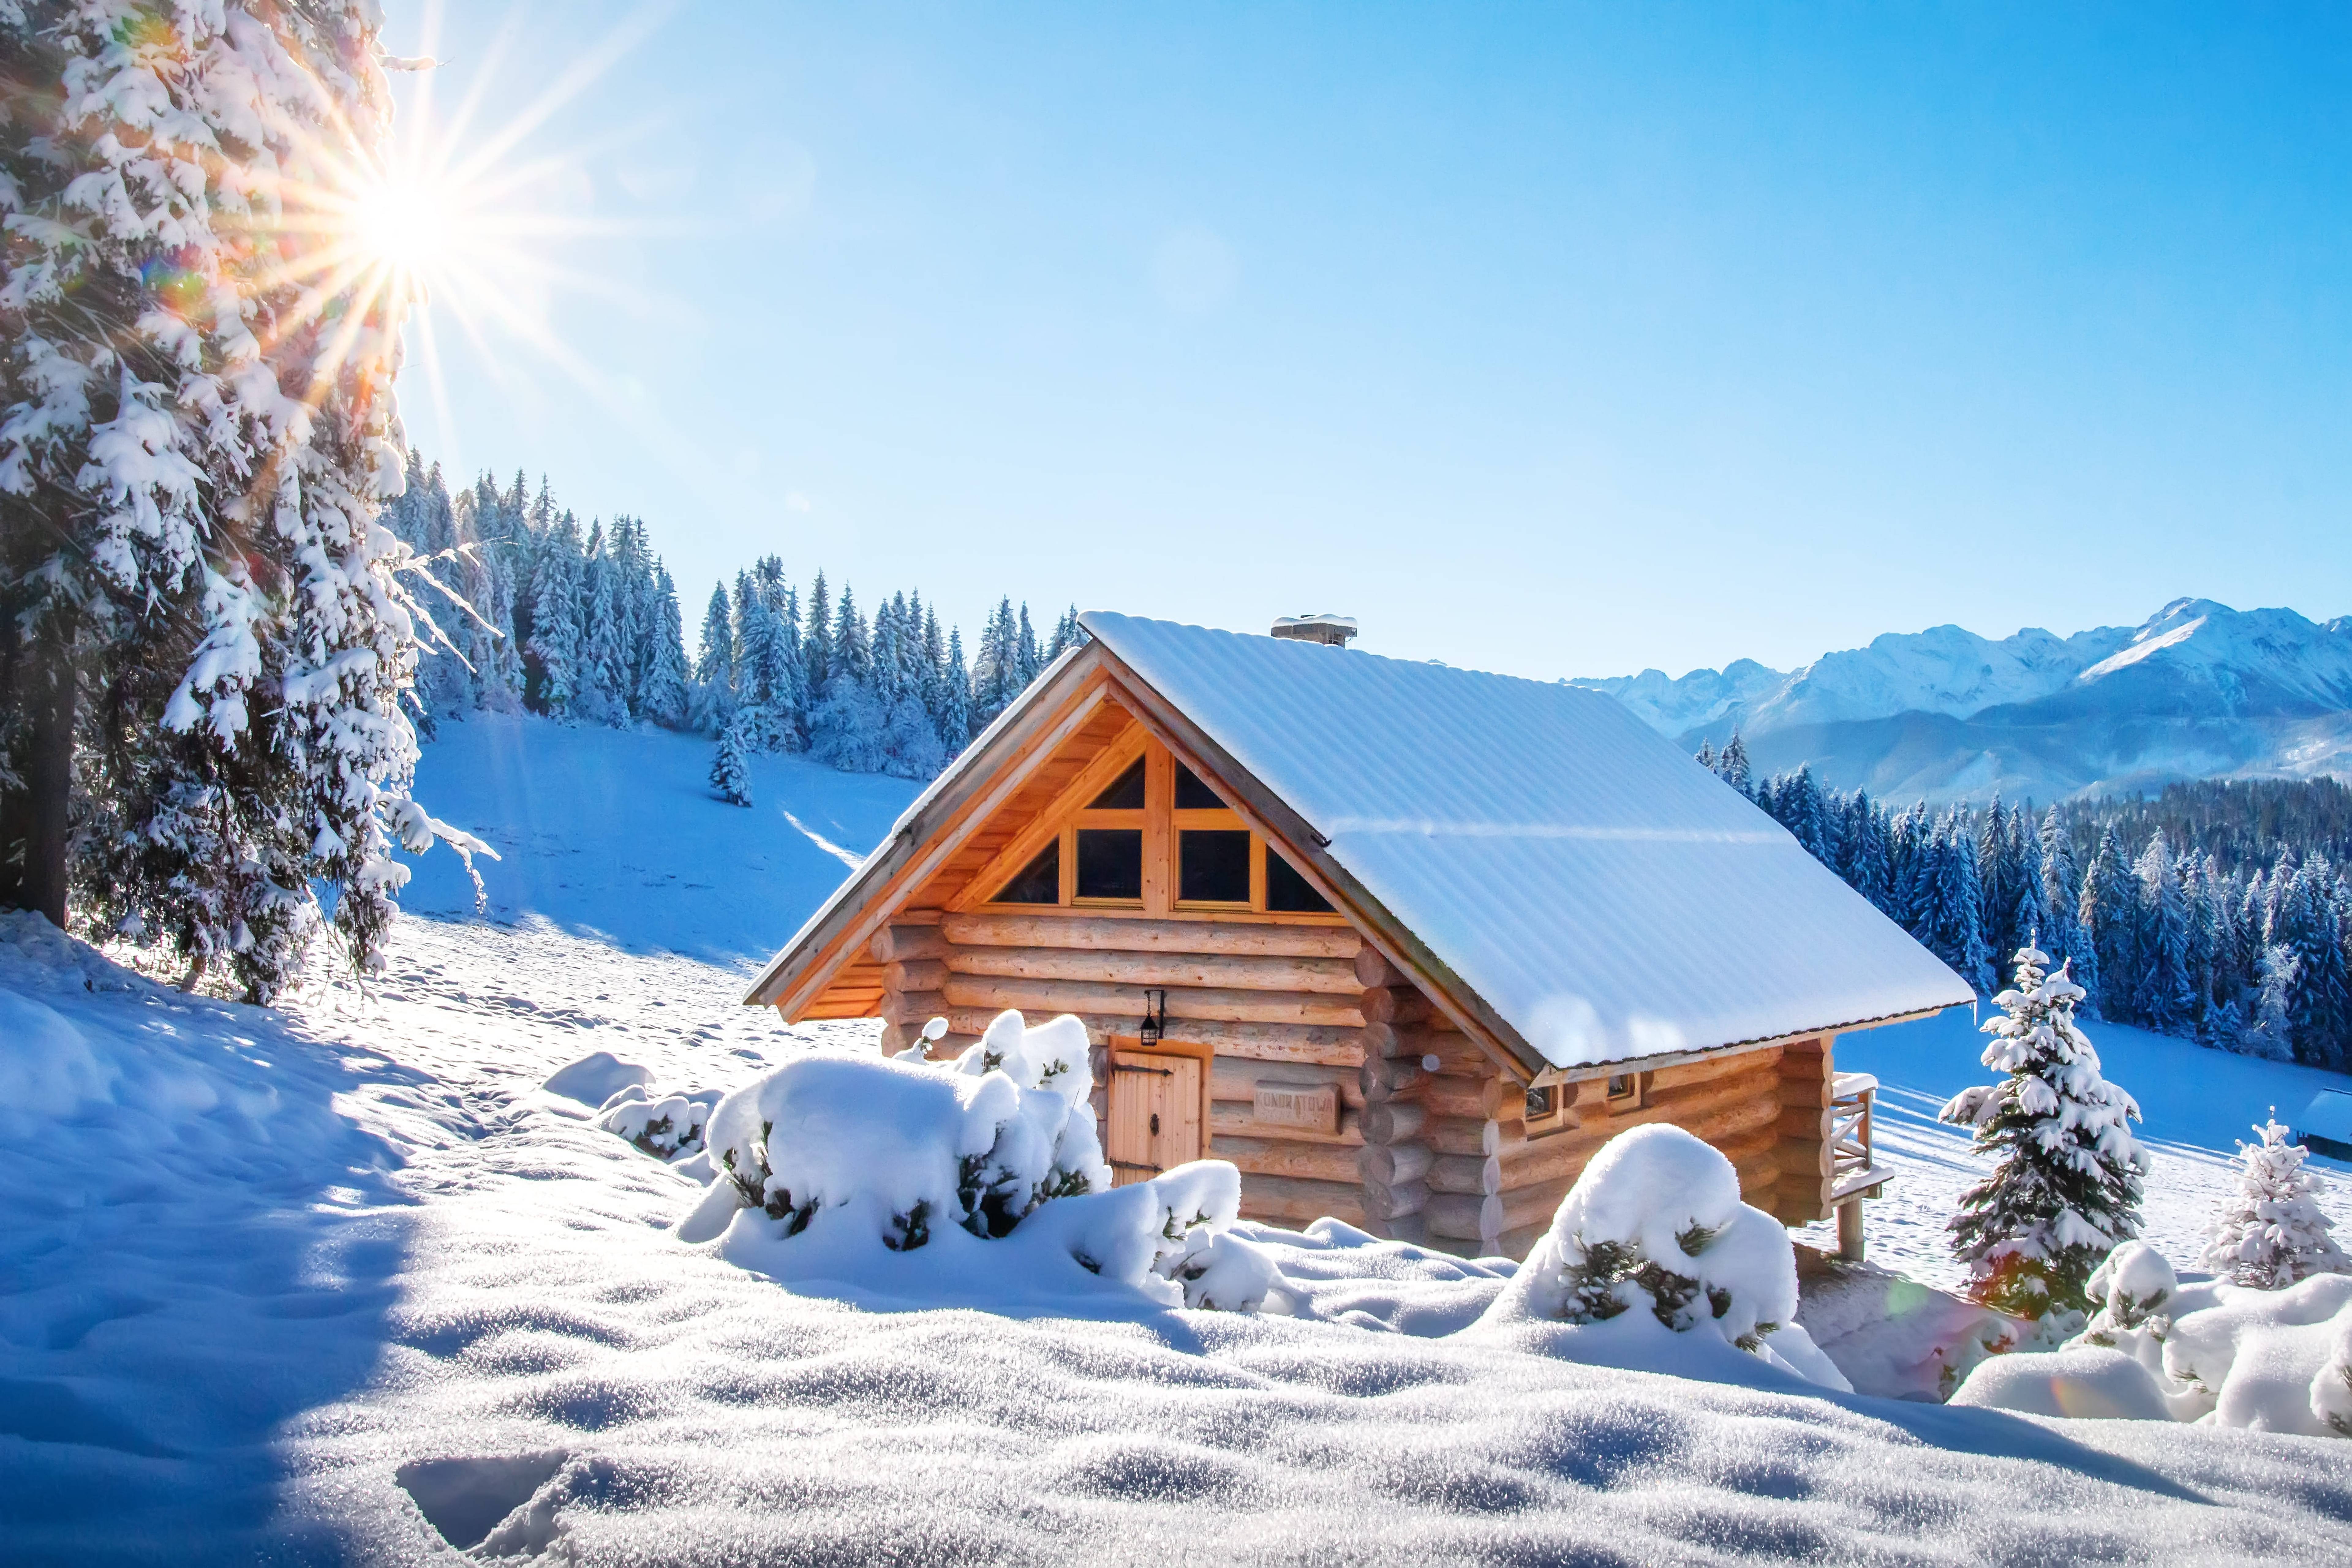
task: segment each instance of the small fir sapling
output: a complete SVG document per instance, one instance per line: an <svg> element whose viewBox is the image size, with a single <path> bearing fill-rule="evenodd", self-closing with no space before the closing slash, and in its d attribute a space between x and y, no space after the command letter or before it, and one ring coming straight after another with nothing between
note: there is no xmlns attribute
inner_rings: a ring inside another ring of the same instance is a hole
<svg viewBox="0 0 2352 1568"><path fill-rule="evenodd" d="M2083 994L2063 970L2046 973L2047 956L2030 945L2016 953L2015 984L1994 999L2004 1014L1984 1026L1994 1038L1982 1056L1984 1064L2007 1075L2000 1083L1967 1089L1942 1109L1942 1120L1975 1128L1975 1151L1997 1156L1994 1172L1964 1194L1951 1228L1955 1253L1971 1272L1970 1294L1994 1309L2037 1320L2053 1311L2087 1311L2086 1285L2095 1267L2118 1243L2137 1236L2147 1155L2128 1128L2139 1110L2130 1096L2103 1079L2096 1052L2074 1022L2074 1008Z"/></svg>
<svg viewBox="0 0 2352 1568"><path fill-rule="evenodd" d="M2308 1150L2288 1141L2288 1130L2275 1121L2274 1112L2256 1129L2260 1142L2239 1143L2240 1186L2224 1203L2210 1232L2200 1266L2226 1275L2239 1284L2267 1290L2284 1289L2317 1273L2352 1273L2352 1263L2332 1237L2330 1220L2316 1200L2326 1181L2305 1168Z"/></svg>
<svg viewBox="0 0 2352 1568"><path fill-rule="evenodd" d="M710 784L719 797L734 805L749 807L754 803L741 722L738 720L730 722L720 733L709 777Z"/></svg>

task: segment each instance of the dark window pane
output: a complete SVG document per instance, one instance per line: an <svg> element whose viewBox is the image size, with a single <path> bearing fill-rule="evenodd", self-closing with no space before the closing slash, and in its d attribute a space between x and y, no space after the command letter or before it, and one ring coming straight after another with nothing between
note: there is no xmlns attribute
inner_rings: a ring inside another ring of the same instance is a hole
<svg viewBox="0 0 2352 1568"><path fill-rule="evenodd" d="M1250 894L1250 834L1244 830L1190 830L1180 833L1180 900L1247 903Z"/></svg>
<svg viewBox="0 0 2352 1568"><path fill-rule="evenodd" d="M1181 762L1177 765L1174 805L1177 809L1224 809L1227 804L1191 769Z"/></svg>
<svg viewBox="0 0 2352 1568"><path fill-rule="evenodd" d="M1525 1119L1529 1121L1538 1121L1550 1116L1555 1109L1554 1096L1558 1093L1557 1088L1549 1087L1540 1089L1530 1088L1525 1091Z"/></svg>
<svg viewBox="0 0 2352 1568"><path fill-rule="evenodd" d="M1090 809L1142 809L1146 805L1145 762L1139 756L1130 768L1091 802Z"/></svg>
<svg viewBox="0 0 2352 1568"><path fill-rule="evenodd" d="M1058 837L1053 840L997 894L994 901L999 903L1055 905L1059 902L1060 859Z"/></svg>
<svg viewBox="0 0 2352 1568"><path fill-rule="evenodd" d="M1076 832L1076 896L1083 899L1140 900L1142 893L1142 833L1137 829L1081 829Z"/></svg>
<svg viewBox="0 0 2352 1568"><path fill-rule="evenodd" d="M1330 912L1332 906L1270 845L1266 856L1266 908L1270 910L1287 912Z"/></svg>

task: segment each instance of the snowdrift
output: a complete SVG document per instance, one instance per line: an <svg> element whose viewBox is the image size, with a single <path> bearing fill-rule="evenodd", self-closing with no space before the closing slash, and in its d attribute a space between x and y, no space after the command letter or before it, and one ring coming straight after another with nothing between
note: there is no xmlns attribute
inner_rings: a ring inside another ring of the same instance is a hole
<svg viewBox="0 0 2352 1568"><path fill-rule="evenodd" d="M2283 1289L2264 1290L2218 1279L2182 1284L2166 1258L2138 1241L2118 1247L2092 1279L2096 1310L2083 1332L2054 1352L2013 1354L1987 1361L1973 1372L1950 1403L2043 1415L2180 1421L2303 1436L2352 1437L2352 1274L2320 1274Z"/></svg>
<svg viewBox="0 0 2352 1568"><path fill-rule="evenodd" d="M719 1100L707 1134L721 1175L678 1229L683 1240L713 1243L730 1260L792 1285L833 1285L869 1298L1014 1305L1111 1290L1165 1306L1254 1310L1273 1282L1273 1267L1248 1241L1230 1235L1239 1202L1239 1173L1228 1162L1200 1161L1127 1186L1113 1187L1089 1100L1092 1085L1085 1026L1068 1016L1030 1029L1017 1012L1005 1012L952 1063L817 1054L787 1064Z"/></svg>

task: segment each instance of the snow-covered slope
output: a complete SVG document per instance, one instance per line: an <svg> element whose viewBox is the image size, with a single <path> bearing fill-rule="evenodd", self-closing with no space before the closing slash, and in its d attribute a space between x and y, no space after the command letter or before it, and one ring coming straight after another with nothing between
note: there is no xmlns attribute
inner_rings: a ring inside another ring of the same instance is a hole
<svg viewBox="0 0 2352 1568"><path fill-rule="evenodd" d="M1447 1341L1510 1274L1380 1246L1292 1245L1286 1267L1319 1277L1317 1320L1186 1311L883 1310L779 1285L673 1234L705 1189L591 1122L590 1106L541 1088L565 1064L604 1051L669 1087L736 1088L814 1043L866 1046L866 1022L791 1029L738 1002L745 966L663 950L755 955L801 920L840 865L806 830L852 856L868 849L905 787L764 760L756 813L698 794L709 747L665 737L512 722L453 729L426 749L423 793L438 812L488 827L509 859L485 868L498 920L403 918L390 976L366 994L320 985L278 1014L182 994L128 974L23 915L0 923L0 1551L8 1563L458 1562L457 1553L583 1563L1200 1562L2338 1561L2352 1551L2352 1445L2155 1424L2041 1420L1811 1391L1759 1363L1749 1379L1714 1383L1580 1363L1509 1343ZM2150 1107L2152 1232L2176 1260L2221 1184L2228 1135L2263 1104L2307 1099L2306 1073L2103 1030L2109 1069ZM1934 1279L1941 1261L1936 1226L1968 1162L1953 1130L1890 1113L1898 1182L1871 1215L1875 1257ZM1841 1065L1877 1068L1904 1107L1976 1077L1974 1037L1956 1016L1841 1047ZM469 904L461 878L426 859L416 892Z"/></svg>
<svg viewBox="0 0 2352 1568"><path fill-rule="evenodd" d="M1867 647L1832 653L1798 670L1776 673L1748 660L1671 679L1659 673L1575 682L1618 696L1653 726L1693 746L1741 731L1757 767L1771 772L1805 763L1837 787L1941 799L2003 793L2045 799L2206 776L2305 776L2352 772L2352 617L2316 624L2288 609L2238 611L2208 600L2178 599L2137 628L2101 627L2063 638L2034 627L1997 641L1950 626L1875 638Z"/></svg>
<svg viewBox="0 0 2352 1568"><path fill-rule="evenodd" d="M503 858L481 865L491 919L534 918L634 950L662 950L727 964L768 957L871 847L913 798L919 786L886 776L845 774L789 756L755 756L751 762L755 804L748 809L719 801L709 789L710 742L656 730L632 732L478 712L463 721L446 721L422 751L415 792L436 816L481 836ZM411 860L413 879L402 900L408 913L447 916L471 913L475 890L453 855L435 851Z"/></svg>

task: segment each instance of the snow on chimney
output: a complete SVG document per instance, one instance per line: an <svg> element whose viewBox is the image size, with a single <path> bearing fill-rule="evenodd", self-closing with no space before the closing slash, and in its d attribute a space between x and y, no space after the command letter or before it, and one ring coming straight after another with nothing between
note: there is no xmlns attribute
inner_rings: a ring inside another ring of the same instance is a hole
<svg viewBox="0 0 2352 1568"><path fill-rule="evenodd" d="M1279 617L1273 625L1271 635L1277 638L1309 641L1334 647L1343 647L1359 634L1359 626L1355 618L1328 614Z"/></svg>

